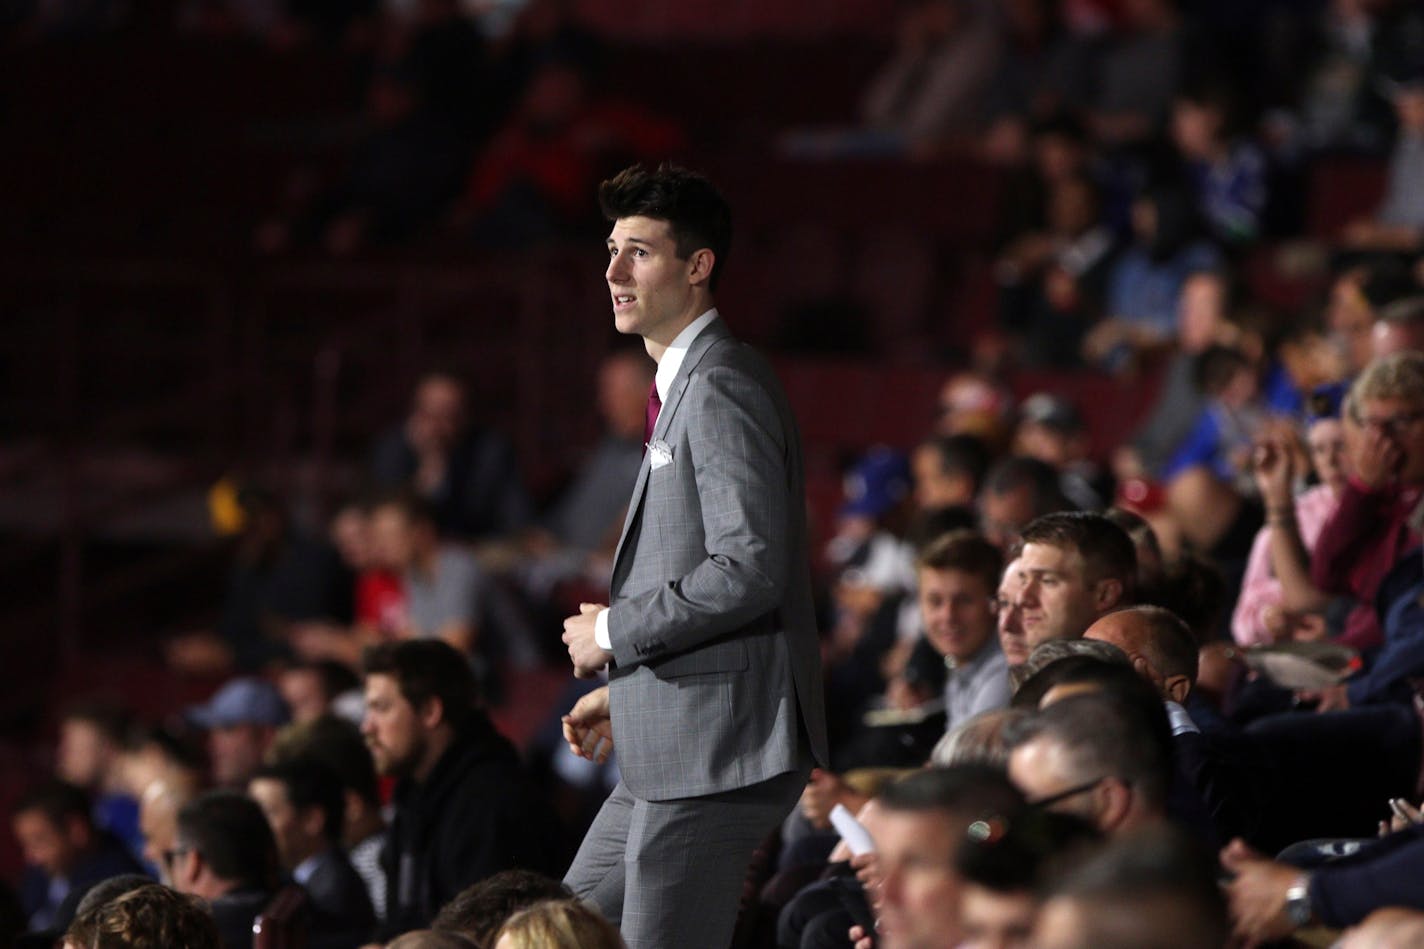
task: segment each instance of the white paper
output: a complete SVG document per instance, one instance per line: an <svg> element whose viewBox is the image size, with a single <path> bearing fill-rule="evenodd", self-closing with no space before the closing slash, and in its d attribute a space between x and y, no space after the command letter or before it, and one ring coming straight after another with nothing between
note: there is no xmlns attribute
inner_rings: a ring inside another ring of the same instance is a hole
<svg viewBox="0 0 1424 949"><path fill-rule="evenodd" d="M872 838L867 830L843 804L837 804L830 813L830 821L855 856L874 852L875 848Z"/></svg>

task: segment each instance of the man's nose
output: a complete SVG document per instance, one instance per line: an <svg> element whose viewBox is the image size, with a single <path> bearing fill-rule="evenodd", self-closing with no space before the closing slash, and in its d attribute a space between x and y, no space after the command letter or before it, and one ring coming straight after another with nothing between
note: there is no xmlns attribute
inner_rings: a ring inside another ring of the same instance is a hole
<svg viewBox="0 0 1424 949"><path fill-rule="evenodd" d="M610 282L623 282L626 276L627 270L627 266L622 255L612 255L610 259L606 272L606 279Z"/></svg>

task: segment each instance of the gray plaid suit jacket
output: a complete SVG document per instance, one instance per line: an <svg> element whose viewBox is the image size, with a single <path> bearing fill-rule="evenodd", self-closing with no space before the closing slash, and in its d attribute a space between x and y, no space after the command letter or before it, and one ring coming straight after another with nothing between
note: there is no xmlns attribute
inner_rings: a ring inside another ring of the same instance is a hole
<svg viewBox="0 0 1424 949"><path fill-rule="evenodd" d="M827 762L823 685L811 590L799 432L785 395L768 364L716 319L693 341L663 403L650 444L670 449L671 460L652 468L657 451L646 451L630 503L612 574L608 626L614 659L609 679L612 721L622 779L633 794L650 802L700 796L749 786L798 767L798 740L809 740L811 753L822 766Z"/></svg>

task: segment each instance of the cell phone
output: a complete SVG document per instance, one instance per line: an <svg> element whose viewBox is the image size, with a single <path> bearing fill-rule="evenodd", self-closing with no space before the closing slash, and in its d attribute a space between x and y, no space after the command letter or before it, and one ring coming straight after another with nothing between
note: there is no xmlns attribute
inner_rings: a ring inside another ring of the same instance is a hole
<svg viewBox="0 0 1424 949"><path fill-rule="evenodd" d="M868 831L843 804L836 804L830 814L830 821L847 845L853 855L858 856L875 851L874 843Z"/></svg>

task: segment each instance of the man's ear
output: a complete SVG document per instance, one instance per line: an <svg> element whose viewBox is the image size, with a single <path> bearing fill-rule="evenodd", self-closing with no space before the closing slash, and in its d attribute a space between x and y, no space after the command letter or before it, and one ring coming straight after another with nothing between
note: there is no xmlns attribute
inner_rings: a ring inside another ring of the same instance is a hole
<svg viewBox="0 0 1424 949"><path fill-rule="evenodd" d="M689 283L693 285L708 285L716 262L715 253L709 248L700 248L692 253L688 259Z"/></svg>
<svg viewBox="0 0 1424 949"><path fill-rule="evenodd" d="M1181 704L1185 702L1191 691L1191 682L1187 676L1179 674L1166 679L1163 690L1171 701Z"/></svg>
<svg viewBox="0 0 1424 949"><path fill-rule="evenodd" d="M419 721L426 730L432 730L445 720L443 702L437 697L431 696L421 707L417 713Z"/></svg>
<svg viewBox="0 0 1424 949"><path fill-rule="evenodd" d="M1108 776L1094 790L1096 801L1099 827L1106 833L1110 833L1124 821L1131 810L1133 790L1119 778Z"/></svg>
<svg viewBox="0 0 1424 949"><path fill-rule="evenodd" d="M1100 612L1104 612L1120 603L1123 597L1124 589L1122 581L1115 578L1107 578L1099 581L1095 586L1095 605Z"/></svg>

